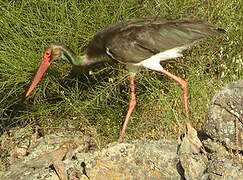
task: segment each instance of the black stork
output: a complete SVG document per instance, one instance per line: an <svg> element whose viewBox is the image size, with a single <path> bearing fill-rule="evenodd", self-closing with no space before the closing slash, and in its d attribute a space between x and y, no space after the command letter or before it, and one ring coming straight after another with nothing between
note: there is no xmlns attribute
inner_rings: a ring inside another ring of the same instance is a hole
<svg viewBox="0 0 243 180"><path fill-rule="evenodd" d="M123 140L126 128L136 103L134 82L136 74L142 66L143 67L160 72L168 76L180 84L184 92L184 104L186 117L189 118L189 113L187 93L187 85L186 81L172 74L161 66L160 62L184 56L180 53L191 45L203 38L210 38L225 32L224 30L216 27L202 20L189 19L173 20L162 18L139 18L141 19L130 20L109 25L104 29L97 33L90 42L84 55L77 55L70 49L66 46L59 43L54 43L50 45L44 53L44 57L31 85L26 94L27 97L38 83L49 66L51 62L62 60L69 62L75 66L87 66L99 62L103 62L112 59L126 65L127 68L130 73L130 89L131 93L130 102L128 110L119 139L120 143ZM187 119L185 123L190 123Z"/></svg>

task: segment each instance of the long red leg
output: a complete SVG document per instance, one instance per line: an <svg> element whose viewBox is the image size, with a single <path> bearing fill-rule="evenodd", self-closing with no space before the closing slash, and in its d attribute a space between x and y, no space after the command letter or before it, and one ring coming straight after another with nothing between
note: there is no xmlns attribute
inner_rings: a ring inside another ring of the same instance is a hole
<svg viewBox="0 0 243 180"><path fill-rule="evenodd" d="M163 69L162 70L161 72L168 76L180 84L183 90L184 94L184 98L185 112L187 119L189 116L189 110L188 105L187 90L187 84L185 80L181 79L181 78L176 76L168 71L167 71Z"/></svg>
<svg viewBox="0 0 243 180"><path fill-rule="evenodd" d="M182 79L163 69L162 68L161 72L170 77L181 85L182 88L184 93L184 97L185 113L187 118L185 122L186 126L186 135L190 143L191 147L198 151L199 153L202 149L201 148L202 144L200 140L197 136L197 132L191 125L189 121L189 110L188 106L187 89L187 85L186 81Z"/></svg>
<svg viewBox="0 0 243 180"><path fill-rule="evenodd" d="M125 120L124 124L123 125L122 132L121 130L120 136L118 140L120 142L122 142L125 135L125 132L130 118L134 108L135 108L136 104L135 89L134 83L135 77L135 75L131 75L130 78L130 89L131 93L129 107Z"/></svg>

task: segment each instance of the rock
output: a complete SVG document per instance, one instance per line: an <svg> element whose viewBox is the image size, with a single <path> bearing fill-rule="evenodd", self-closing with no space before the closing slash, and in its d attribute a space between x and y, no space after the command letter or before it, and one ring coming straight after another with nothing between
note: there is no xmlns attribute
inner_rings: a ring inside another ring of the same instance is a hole
<svg viewBox="0 0 243 180"><path fill-rule="evenodd" d="M91 179L103 180L108 179L115 179L115 177L122 179L142 179L140 180L147 179L180 179L183 171L180 167L179 160L177 154L177 148L178 144L174 141L161 140L157 141L141 140L137 140L130 142L118 143L118 142L110 144L107 148L95 152L89 155L89 158L79 158L84 165L85 163L85 171L87 172L87 176ZM84 178L84 174L81 178Z"/></svg>
<svg viewBox="0 0 243 180"><path fill-rule="evenodd" d="M180 162L182 167L184 171L184 176L186 180L193 180L197 179L199 180L204 179L204 174L207 168L207 162L208 164L207 156L202 154L191 154L186 153L178 155L180 158Z"/></svg>
<svg viewBox="0 0 243 180"><path fill-rule="evenodd" d="M61 179L66 179L70 178L75 179L100 179L104 180L117 178L122 179L180 179L183 173L177 154L178 143L175 141L159 140L161 141L138 140L130 142L119 143L117 142L110 144L104 149L86 153L84 150L89 142L82 137L67 135L62 135L51 135L38 139L35 147L28 156L24 157L21 161L16 162L9 167L8 171L2 173L2 179L55 179L57 176Z"/></svg>
<svg viewBox="0 0 243 180"><path fill-rule="evenodd" d="M220 142L224 144L228 147L232 149L236 150L236 134L239 138L239 145L238 147L240 151L243 151L243 79L233 83L228 84L222 88L219 92L217 92L212 101L208 111L207 121L205 122L204 129L205 133L213 139Z"/></svg>
<svg viewBox="0 0 243 180"><path fill-rule="evenodd" d="M232 159L228 159L220 157L215 157L208 165L208 170L209 174L208 179L211 180L220 180L224 179L231 180L242 180L243 178L243 169L242 164L234 162Z"/></svg>
<svg viewBox="0 0 243 180"><path fill-rule="evenodd" d="M220 157L230 159L233 157L233 153L229 153L226 148L226 147L221 144L218 142L213 141L213 140L209 138L207 139L202 141L203 145L203 146L207 152L207 154L209 159L214 159L216 157Z"/></svg>
<svg viewBox="0 0 243 180"><path fill-rule="evenodd" d="M209 160L207 165L207 169L205 173L205 174L209 175L207 177L208 180L219 180L224 179L237 180L241 180L243 176L243 169L242 162L241 162L235 158L233 153L228 152L226 148L223 145L208 138L209 139L207 139L203 141L203 145L207 151L207 156Z"/></svg>
<svg viewBox="0 0 243 180"><path fill-rule="evenodd" d="M100 150L96 150L92 149L93 145L89 138L81 136L77 134L63 133L54 134L38 138L35 144L22 159L18 159L13 163L4 171L0 172L0 179L22 179L26 180L45 179L51 180L56 179L66 180L67 179L94 179L98 180L123 179L154 179L152 180L161 179L175 180L188 179L186 180L194 179L203 180L224 177L226 178L231 177L236 180L242 175L243 171L242 164L233 161L225 149L221 144L215 143L209 139L202 142L208 152L203 152L194 147L194 143L202 145L197 138L194 130L189 130L190 134L186 134L182 141L178 143L172 140L137 140L120 143L116 142L108 145L104 148Z"/></svg>
<svg viewBox="0 0 243 180"><path fill-rule="evenodd" d="M202 144L200 140L197 135L197 131L189 124L191 123L186 122L186 131L185 135L180 144L178 152L179 160L180 158L180 163L182 167L184 172L184 176L187 180L202 179L204 178L204 173L207 167L207 163L208 161L207 157L205 153L199 153L201 152L205 152L202 146Z"/></svg>
<svg viewBox="0 0 243 180"><path fill-rule="evenodd" d="M0 141L4 141L5 147L2 144L1 151L9 151L5 154L9 156L4 158L3 164L2 162L0 169L6 171L0 171L0 179L46 179L54 177L61 177L62 180L64 180L67 175L66 170L66 165L63 164L64 158L68 161L78 152L85 152L88 147L90 147L90 142L87 138L80 136L77 134L68 132L64 133L59 133L50 135L36 139L34 135L26 136L20 135L23 130L18 130L18 128L11 131L13 132L11 137L7 136L2 136ZM22 137L22 141L25 142L28 140L29 144L25 146L27 153L23 156L18 156L13 160L12 156L16 154L15 150L18 152L19 147L23 146L21 142L18 141L19 137ZM16 148L9 148L15 145L16 145Z"/></svg>
<svg viewBox="0 0 243 180"><path fill-rule="evenodd" d="M55 179L59 178L63 180L70 179L102 179L102 180L119 178L120 179L173 179L177 180L181 179L185 176L189 179L200 178L205 170L207 158L200 155L200 149L202 144L198 138L196 130L189 124L185 136L180 143L170 140L160 140L156 141L148 140L138 140L120 143L116 142L108 145L103 149L94 151L90 150L91 142L86 138L76 134L64 133L59 133L50 135L34 140L36 144L29 142L29 146L25 146L28 152L25 157L19 157L12 164L6 172L2 173L2 179ZM9 144L16 144L14 143L9 141ZM18 139L18 137L14 137L13 139ZM20 132L15 135L19 136ZM13 150L11 153L16 154Z"/></svg>

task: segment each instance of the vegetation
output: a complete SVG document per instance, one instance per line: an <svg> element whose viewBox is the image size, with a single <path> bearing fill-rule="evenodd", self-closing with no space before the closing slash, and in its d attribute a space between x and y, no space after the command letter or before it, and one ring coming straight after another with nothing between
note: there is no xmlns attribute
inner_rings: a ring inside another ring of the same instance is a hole
<svg viewBox="0 0 243 180"><path fill-rule="evenodd" d="M106 64L94 67L75 69L70 64L58 63L52 65L30 97L25 98L25 94L41 61L45 48L52 42L60 42L70 47L74 52L81 54L95 33L109 24L124 20L142 17L157 16L173 18L196 18L203 19L225 29L227 33L214 39L204 40L185 52L185 57L163 65L166 69L188 81L189 95L190 120L197 130L201 130L206 117L207 109L214 94L223 84L243 78L242 65L243 40L242 27L242 3L238 0L219 0L207 1L187 0L183 1L179 0L116 0L112 1L98 0L91 1L87 0L80 1L76 0L37 0L15 1L0 1L0 124L1 134L13 127L34 127L39 126L42 134L64 131L79 131L85 135L90 136L96 141L98 146L102 146L110 142L117 140L127 111L130 97L129 86L129 76L124 66L117 64ZM184 129L184 120L183 91L177 83L157 72L144 69L136 77L137 105L130 121L125 139L147 138L151 139L166 138L176 138Z"/></svg>

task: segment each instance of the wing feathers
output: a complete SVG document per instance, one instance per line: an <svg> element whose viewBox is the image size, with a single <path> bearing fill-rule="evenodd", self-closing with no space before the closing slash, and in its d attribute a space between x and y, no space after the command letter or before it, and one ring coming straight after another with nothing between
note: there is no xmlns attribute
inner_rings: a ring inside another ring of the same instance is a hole
<svg viewBox="0 0 243 180"><path fill-rule="evenodd" d="M187 47L191 44L203 38L209 38L225 32L223 29L216 28L216 27L208 23L201 20L186 19L178 20L171 20L160 18L142 18L144 19L131 20L110 25L106 28L95 35L93 39L90 43L88 47L87 52L88 56L97 56L106 54L106 50L108 47L110 55L117 60L124 63L137 63L149 58L154 55L177 47Z"/></svg>

